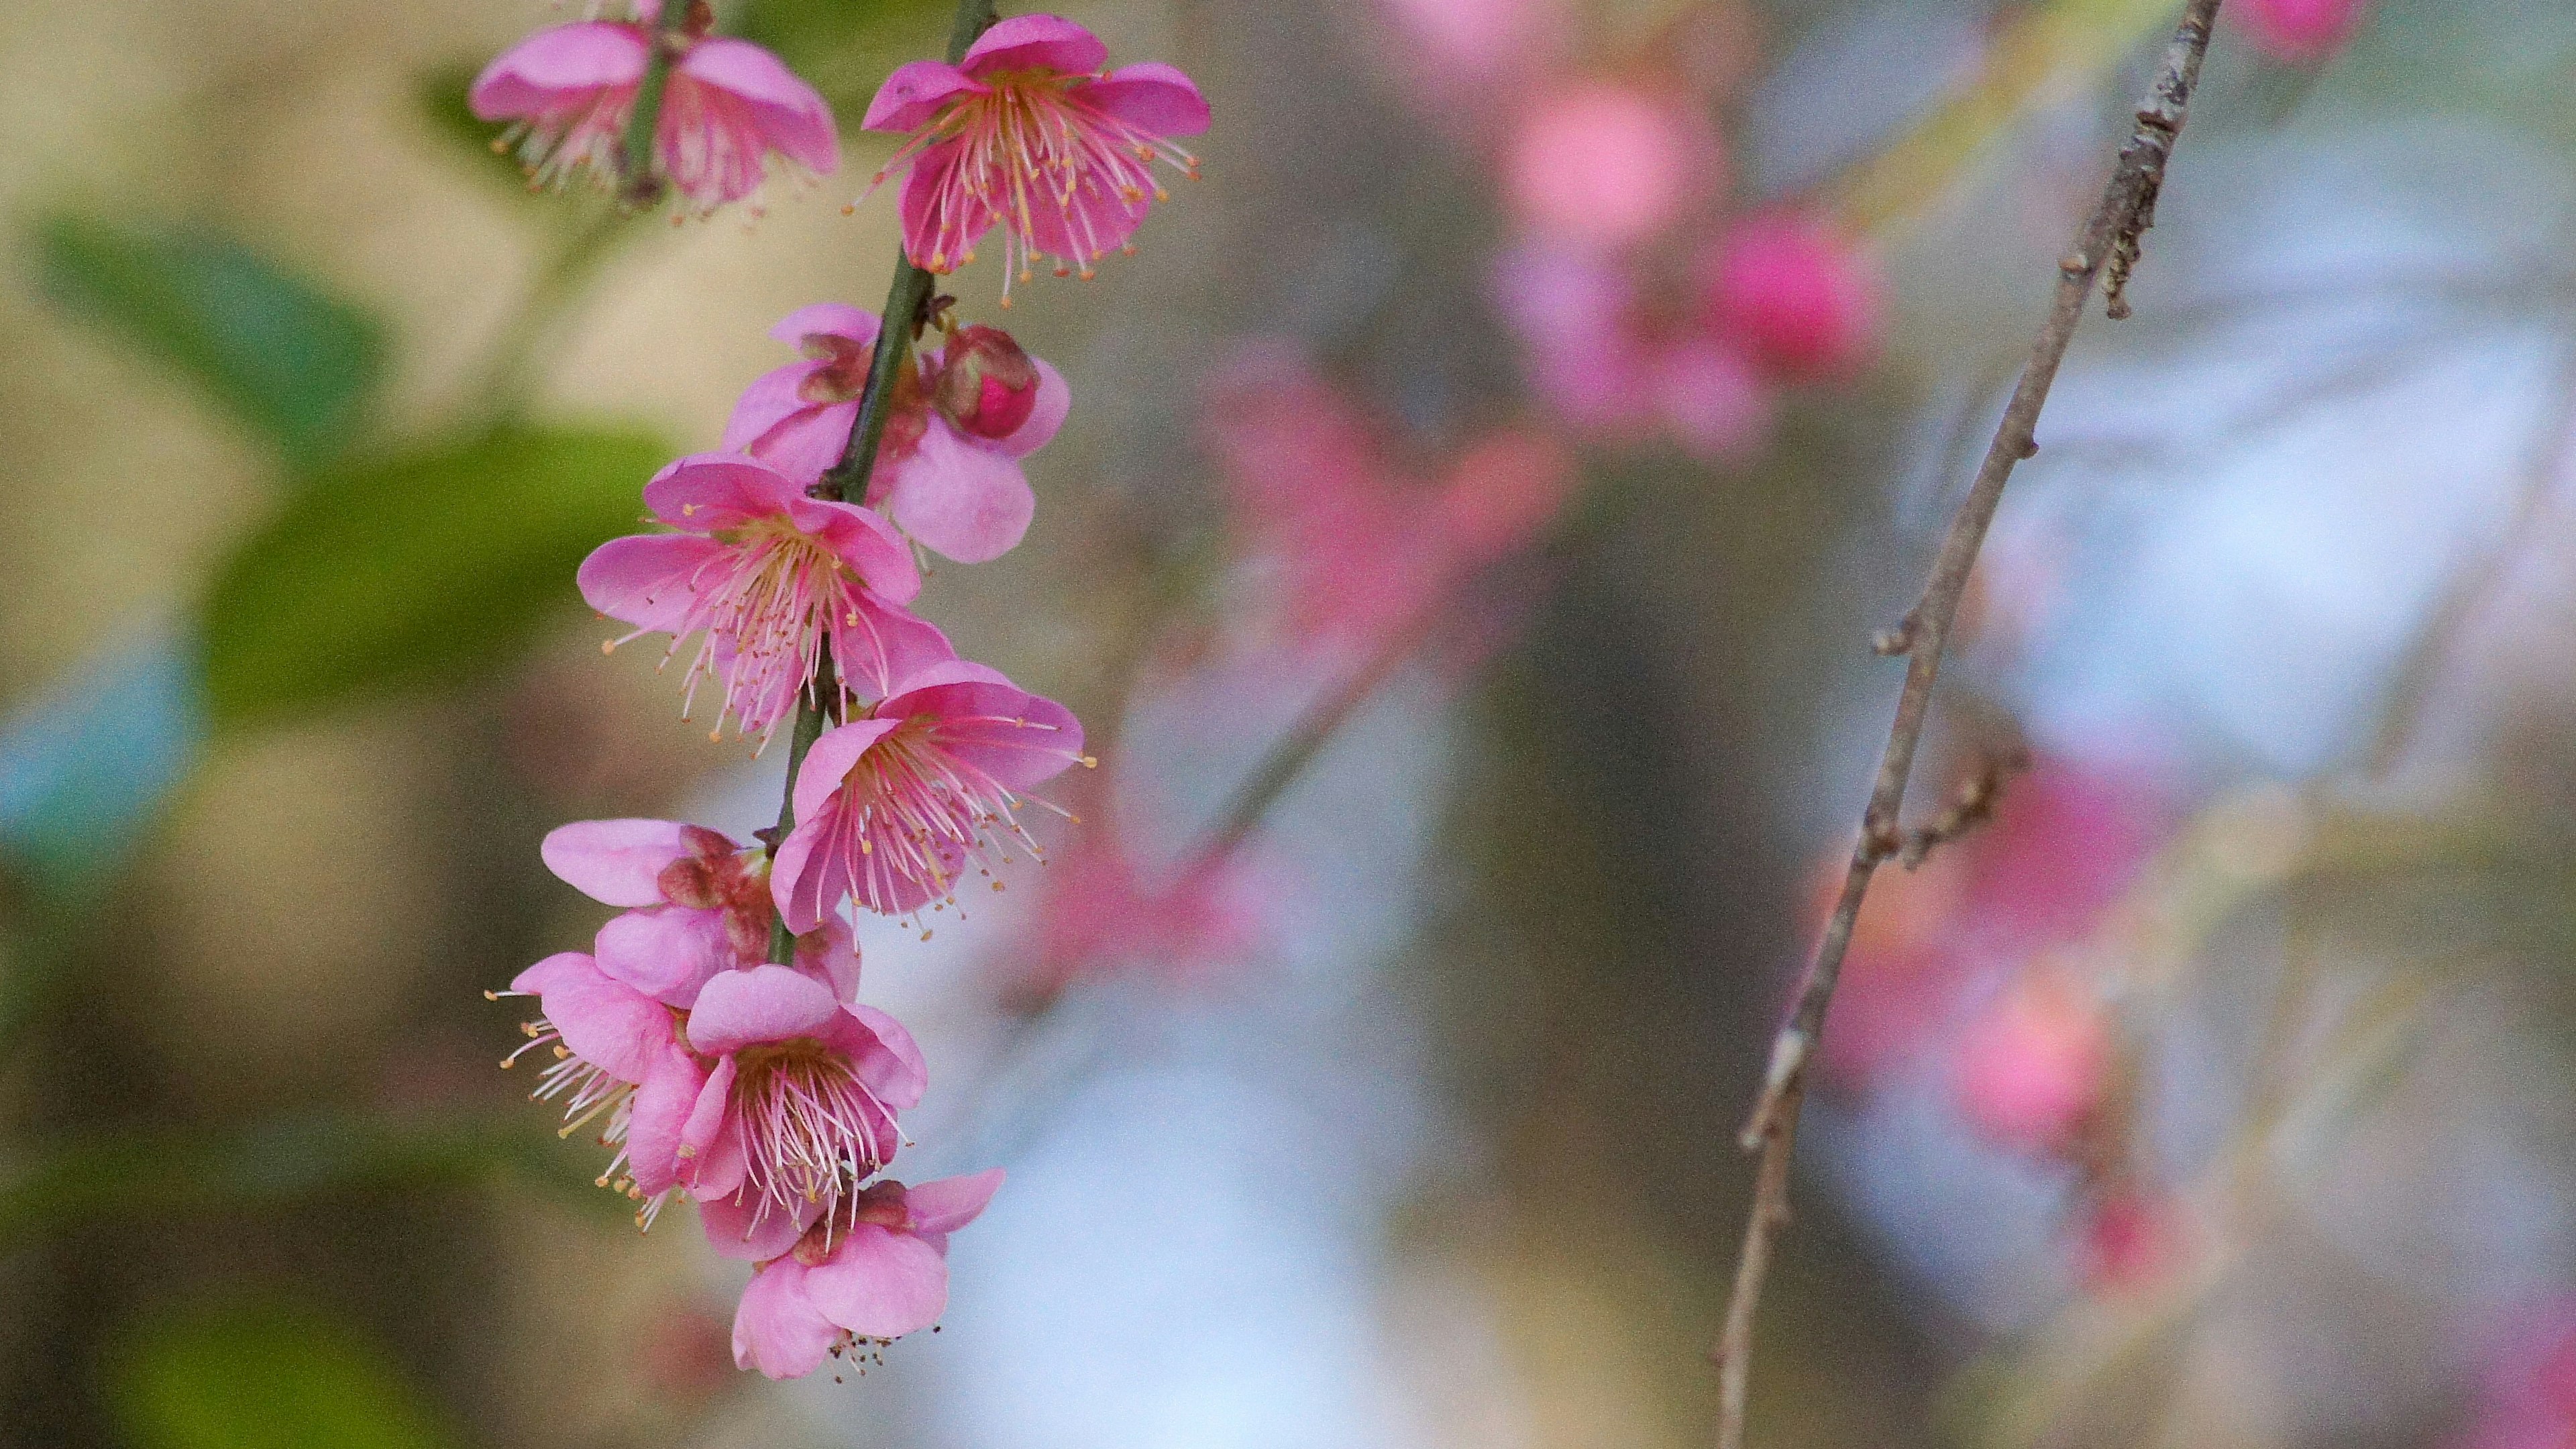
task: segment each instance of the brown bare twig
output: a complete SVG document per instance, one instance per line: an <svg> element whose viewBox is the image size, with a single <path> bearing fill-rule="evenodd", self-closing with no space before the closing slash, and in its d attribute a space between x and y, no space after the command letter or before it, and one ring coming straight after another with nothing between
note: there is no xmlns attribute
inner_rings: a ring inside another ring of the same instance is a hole
<svg viewBox="0 0 2576 1449"><path fill-rule="evenodd" d="M1789 1219L1788 1172L1809 1066L1867 888L1878 865L1907 848L1899 823L1903 798L1925 725L1939 668L1973 566L2015 465L2036 453L2035 425L2098 280L2110 274L2109 315L2126 316L2125 287L2188 109L2220 0L2188 0L2152 89L2097 205L2063 261L2049 316L2033 344L2018 384L1970 489L1948 528L1920 602L1900 629L1878 642L1908 656L1907 677L1841 892L1787 1024L1773 1041L1761 1097L1739 1141L1762 1156L1734 1292L1713 1358L1721 1373L1720 1449L1742 1449L1754 1318L1777 1234Z"/></svg>

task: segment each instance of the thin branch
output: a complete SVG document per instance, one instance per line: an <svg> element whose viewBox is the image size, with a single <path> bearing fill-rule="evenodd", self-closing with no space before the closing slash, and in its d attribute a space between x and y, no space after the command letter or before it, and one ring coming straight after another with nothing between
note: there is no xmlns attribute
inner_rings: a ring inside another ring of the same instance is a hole
<svg viewBox="0 0 2576 1449"><path fill-rule="evenodd" d="M892 412L894 378L908 365L910 348L931 298L933 275L914 264L899 245L894 273L853 428L842 458L822 475L812 490L815 496L835 501L864 496ZM827 655L812 692L799 705L791 736L773 851L795 825L793 804L798 777L806 755L827 724L826 702L838 692ZM959 0L947 56L952 64L961 61L967 48L998 20L994 0ZM773 919L768 959L781 965L792 961L796 942L781 916Z"/></svg>
<svg viewBox="0 0 2576 1449"><path fill-rule="evenodd" d="M616 194L621 207L636 211L659 201L666 186L656 167L654 151L659 118L671 71L693 22L703 22L705 0L677 0L663 4L627 122L621 134L618 152L620 183Z"/></svg>
<svg viewBox="0 0 2576 1449"><path fill-rule="evenodd" d="M2062 261L2053 303L1973 484L1951 522L1920 601L1899 633L1909 670L1840 895L1788 1022L1773 1042L1760 1101L1739 1140L1762 1157L1735 1288L1721 1341L1712 1352L1721 1377L1720 1449L1742 1449L1754 1320L1777 1233L1788 1220L1788 1168L1812 1058L1867 888L1878 865L1905 849L1899 814L1942 660L1971 571L2015 465L2036 453L2035 425L2097 282L2109 272L2114 289L2106 296L2113 316L2125 315L2124 286L2185 118L2220 0L2189 0L2134 130L2073 250Z"/></svg>

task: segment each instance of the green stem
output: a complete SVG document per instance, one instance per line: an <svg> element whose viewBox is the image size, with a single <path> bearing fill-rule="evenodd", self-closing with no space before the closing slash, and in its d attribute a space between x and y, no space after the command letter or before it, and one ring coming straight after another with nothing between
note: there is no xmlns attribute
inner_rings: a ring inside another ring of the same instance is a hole
<svg viewBox="0 0 2576 1449"><path fill-rule="evenodd" d="M654 146L659 116L669 77L683 38L692 5L690 0L666 0L661 10L655 42L648 51L645 70L620 141L620 202L631 210L650 205L660 198L664 185L654 165Z"/></svg>
<svg viewBox="0 0 2576 1449"><path fill-rule="evenodd" d="M912 262L899 246L896 266L850 440L840 461L824 473L812 492L818 497L838 501L863 498L890 419L893 398L892 381L908 363L914 325L931 294L935 277ZM794 794L805 756L827 723L826 701L836 692L825 678L818 678L816 691L799 706L792 733L778 826L779 841L794 827ZM967 48L998 19L993 0L960 0L949 44L948 59L953 64L961 61ZM795 942L782 917L773 921L769 959L778 965L792 962Z"/></svg>
<svg viewBox="0 0 2576 1449"><path fill-rule="evenodd" d="M524 411L531 389L527 383L559 322L597 268L623 237L627 214L621 209L607 208L558 245L529 294L491 349L491 359L471 409L473 416L497 426L514 420Z"/></svg>

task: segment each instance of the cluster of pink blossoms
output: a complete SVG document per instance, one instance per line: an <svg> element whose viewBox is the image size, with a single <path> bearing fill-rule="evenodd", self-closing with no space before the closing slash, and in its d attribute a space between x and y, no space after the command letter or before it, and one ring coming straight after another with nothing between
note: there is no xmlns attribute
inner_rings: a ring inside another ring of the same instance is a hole
<svg viewBox="0 0 2576 1449"><path fill-rule="evenodd" d="M928 308L940 331L874 379L882 319L830 302L800 309L772 331L804 355L751 383L715 451L676 459L643 488L656 531L606 542L578 570L582 596L631 633L668 635L668 660L686 652L682 708L765 744L801 716L783 831L750 845L701 826L642 818L571 823L547 836L542 857L556 876L619 913L586 951L556 954L520 973L509 993L537 999L527 1047L552 1053L536 1091L613 1153L600 1182L633 1198L647 1228L675 1195L692 1199L714 1250L757 1265L733 1324L736 1363L784 1379L931 1325L946 1305L948 1236L977 1217L1001 1181L999 1170L910 1186L884 1175L908 1140L896 1123L926 1092L927 1064L903 1025L859 1001L860 963L846 910L919 920L1037 844L1021 823L1033 791L1087 757L1074 715L958 654L943 631L915 615L922 549L968 564L996 559L1021 541L1036 507L1021 461L1052 438L1071 406L1064 378L1002 331ZM1107 73L1098 39L1051 15L994 24L958 66L907 65L885 83L868 124L912 133L895 160L914 171L902 204L908 245L927 270L949 271L998 220L1014 262L1049 255L1082 267L1127 239L1149 207L1151 160L1195 165L1164 138L1204 128L1207 107L1180 72L1151 64ZM587 165L634 197L666 181L701 210L751 194L774 155L822 174L838 163L832 115L811 89L758 47L713 36L703 2L666 27L658 0L638 0L631 21L593 20L542 31L498 58L473 86L477 114L511 122L534 180L548 185ZM863 477L842 481L872 388L886 421ZM636 107L654 103L650 161L623 154Z"/></svg>

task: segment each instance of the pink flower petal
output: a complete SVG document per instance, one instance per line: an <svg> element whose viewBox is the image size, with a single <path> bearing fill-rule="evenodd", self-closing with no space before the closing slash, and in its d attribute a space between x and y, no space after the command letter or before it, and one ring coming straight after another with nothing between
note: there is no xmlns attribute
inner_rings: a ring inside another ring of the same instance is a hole
<svg viewBox="0 0 2576 1449"><path fill-rule="evenodd" d="M1201 92L1183 72L1165 63L1145 62L1122 67L1101 80L1080 88L1075 98L1149 135L1168 136L1196 135L1206 130L1211 120L1210 109Z"/></svg>
<svg viewBox="0 0 2576 1449"><path fill-rule="evenodd" d="M802 1287L810 1305L837 1326L864 1337L892 1339L932 1326L944 1310L947 1298L947 1267L942 1254L919 1238L867 1222L851 1227L824 1263L808 1270Z"/></svg>
<svg viewBox="0 0 2576 1449"><path fill-rule="evenodd" d="M879 317L874 313L847 303L825 302L807 305L790 314L769 330L770 338L792 345L800 345L807 335L823 334L846 338L864 347L873 347L880 328Z"/></svg>
<svg viewBox="0 0 2576 1449"><path fill-rule="evenodd" d="M602 903L625 907L659 906L666 901L657 879L667 866L692 854L684 824L660 820L629 818L569 823L548 833L541 845L541 857L550 872Z"/></svg>
<svg viewBox="0 0 2576 1449"><path fill-rule="evenodd" d="M717 452L686 456L668 465L645 486L644 501L660 520L698 534L733 528L785 511L792 501L804 499L803 485L774 466L733 453Z"/></svg>
<svg viewBox="0 0 2576 1449"><path fill-rule="evenodd" d="M944 1237L977 1219L1006 1178L1003 1168L995 1168L972 1174L942 1179L906 1188L905 1200L913 1231L919 1235Z"/></svg>
<svg viewBox="0 0 2576 1449"><path fill-rule="evenodd" d="M860 596L856 620L841 618L833 623L834 654L846 686L865 698L882 698L893 682L922 667L954 657L954 648L938 628L868 590Z"/></svg>
<svg viewBox="0 0 2576 1449"><path fill-rule="evenodd" d="M775 1381L808 1375L823 1364L840 1332L808 1299L805 1280L810 1271L791 1257L781 1257L759 1271L744 1291L733 1327L733 1351L738 1368L754 1368Z"/></svg>
<svg viewBox="0 0 2576 1449"><path fill-rule="evenodd" d="M957 68L940 61L925 60L908 62L891 73L872 99L863 121L863 129L909 133L928 123L940 110L962 93L983 93L986 89Z"/></svg>
<svg viewBox="0 0 2576 1449"><path fill-rule="evenodd" d="M886 499L897 523L928 548L961 563L980 563L999 557L1022 539L1034 514L1035 496L1014 456L963 437L942 418L933 418L916 451L897 465Z"/></svg>
<svg viewBox="0 0 2576 1449"><path fill-rule="evenodd" d="M663 1051L673 1043L673 1020L668 1010L631 987L610 979L592 964L585 969L564 969L550 977L539 997L545 1016L570 1051L622 1081L640 1084Z"/></svg>
<svg viewBox="0 0 2576 1449"><path fill-rule="evenodd" d="M1060 373L1044 360L1032 356L1031 360L1040 375L1039 387L1030 416L1015 430L999 442L999 446L1014 457L1025 457L1052 439L1071 409L1069 388Z"/></svg>
<svg viewBox="0 0 2576 1449"><path fill-rule="evenodd" d="M683 1131L704 1083L705 1072L688 1053L674 1044L666 1049L649 1068L632 1101L626 1140L628 1163L637 1188L649 1199L676 1186Z"/></svg>
<svg viewBox="0 0 2576 1449"><path fill-rule="evenodd" d="M768 51L747 41L710 36L696 43L675 67L680 75L730 92L752 108L767 146L821 176L838 169L837 134L830 108L821 96Z"/></svg>
<svg viewBox="0 0 2576 1449"><path fill-rule="evenodd" d="M1045 69L1067 74L1090 74L1105 66L1108 49L1091 31L1065 18L1046 14L1031 14L1006 18L988 29L967 51L959 68L967 75L978 78L997 72Z"/></svg>
<svg viewBox="0 0 2576 1449"><path fill-rule="evenodd" d="M594 951L601 972L660 1002L682 1010L691 1009L704 982L736 963L721 910L659 906L623 913L605 924L595 938Z"/></svg>
<svg viewBox="0 0 2576 1449"><path fill-rule="evenodd" d="M918 1104L927 1090L927 1064L913 1035L894 1017L876 1008L855 1004L844 1008L845 1021L835 1023L834 1041L848 1051L858 1066L861 1079L891 1108L904 1111Z"/></svg>
<svg viewBox="0 0 2576 1449"><path fill-rule="evenodd" d="M820 1219L823 1209L821 1202L799 1201L794 1211L784 1211L768 1200L748 1201L752 1194L737 1193L722 1197L701 1199L699 1205L702 1228L709 1246L720 1255L732 1259L757 1262L775 1258L793 1248L804 1230Z"/></svg>
<svg viewBox="0 0 2576 1449"><path fill-rule="evenodd" d="M700 1052L729 1053L747 1046L819 1035L841 1012L830 988L791 968L764 963L749 969L725 971L702 986L688 1023L689 1041Z"/></svg>
<svg viewBox="0 0 2576 1449"><path fill-rule="evenodd" d="M591 21L539 30L494 59L472 84L468 99L476 117L488 121L534 116L566 104L573 93L640 84L648 48L635 26Z"/></svg>
<svg viewBox="0 0 2576 1449"><path fill-rule="evenodd" d="M966 159L963 140L948 140L929 147L914 159L899 201L906 254L916 265L943 275L963 264L976 242L1000 217L981 192L963 185L955 175Z"/></svg>
<svg viewBox="0 0 2576 1449"><path fill-rule="evenodd" d="M921 584L919 569L901 537L882 515L860 505L805 497L800 490L785 509L788 517L800 530L812 536L858 575L868 589L895 603L907 603L918 595Z"/></svg>
<svg viewBox="0 0 2576 1449"><path fill-rule="evenodd" d="M1095 260L1127 243L1150 211L1150 189L1132 198L1119 196L1112 188L1086 186L1075 191L1069 201L1059 206L1057 197L1048 197L1043 204L1033 202L1029 209L1028 239L1038 252L1080 263Z"/></svg>
<svg viewBox="0 0 2576 1449"><path fill-rule="evenodd" d="M523 969L513 980L509 988L511 992L526 995L540 994L552 983L570 973L595 970L595 964L589 954L578 952L562 952L550 956Z"/></svg>
<svg viewBox="0 0 2576 1449"><path fill-rule="evenodd" d="M732 1055L719 1056L701 1088L682 1127L680 1178L702 1202L730 1195L740 1187L748 1168L739 1133L731 1130L730 1097L739 1070Z"/></svg>
<svg viewBox="0 0 2576 1449"><path fill-rule="evenodd" d="M829 797L838 790L850 770L873 744L897 728L897 719L863 719L835 727L817 738L799 771L794 794L795 814L800 824L824 812Z"/></svg>
<svg viewBox="0 0 2576 1449"><path fill-rule="evenodd" d="M836 915L827 915L814 930L799 938L794 966L832 989L836 999L846 1004L854 1002L860 987L862 962L857 943L848 925Z"/></svg>
<svg viewBox="0 0 2576 1449"><path fill-rule="evenodd" d="M643 534L614 538L596 548L577 570L576 581L585 601L597 612L647 631L675 632L683 622L693 598L691 579L699 569L725 552L715 541L689 534Z"/></svg>

